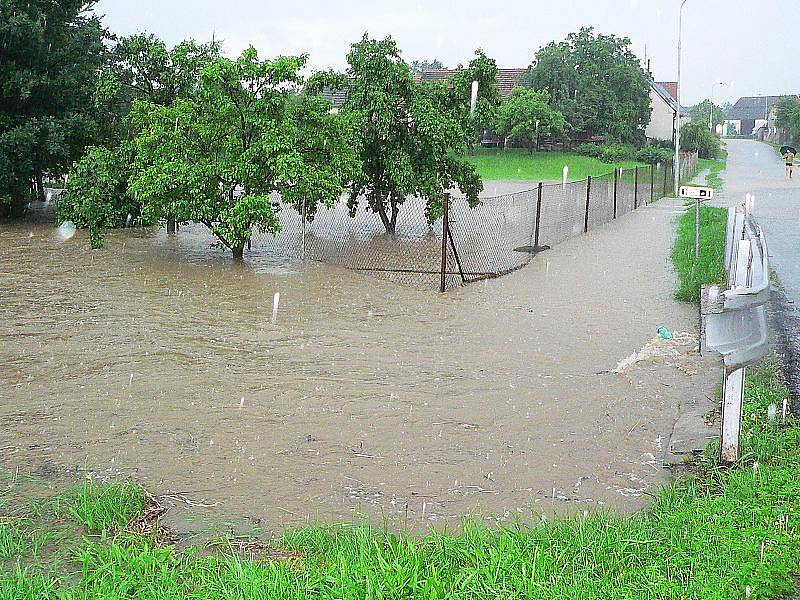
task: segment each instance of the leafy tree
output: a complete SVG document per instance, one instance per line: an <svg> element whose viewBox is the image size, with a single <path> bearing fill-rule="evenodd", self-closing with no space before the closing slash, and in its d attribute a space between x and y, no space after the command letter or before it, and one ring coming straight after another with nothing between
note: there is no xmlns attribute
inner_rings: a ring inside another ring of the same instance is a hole
<svg viewBox="0 0 800 600"><path fill-rule="evenodd" d="M439 59L435 59L429 60L425 59L412 61L411 67L412 73L420 73L426 69L440 69L445 68L443 64Z"/></svg>
<svg viewBox="0 0 800 600"><path fill-rule="evenodd" d="M202 69L196 93L189 98L178 98L169 107L141 99L134 102L131 118L135 128L136 162L129 189L141 204L144 217L151 220L173 215L179 220L201 222L240 260L254 230L273 233L278 231L277 206L269 196L276 191L295 204L303 198L333 204L343 191L343 182L350 178L357 165L346 120L328 112L328 106L320 99L293 95L292 88L301 85L300 71L306 60L305 56L260 60L251 46L236 61L218 56Z"/></svg>
<svg viewBox="0 0 800 600"><path fill-rule="evenodd" d="M681 127L681 140L680 142L681 150L697 152L700 158L714 159L718 156L721 148L719 139L708 130L707 123L703 123L699 121L693 121Z"/></svg>
<svg viewBox="0 0 800 600"><path fill-rule="evenodd" d="M540 136L551 137L565 135L567 124L562 114L550 108L549 104L550 98L547 90L533 90L520 87L515 87L498 111L497 130L500 135L525 143L531 155L537 146Z"/></svg>
<svg viewBox="0 0 800 600"><path fill-rule="evenodd" d="M561 113L577 132L587 137L599 135L621 142L639 144L644 142L644 130L650 119L649 81L631 47L629 38L611 35L595 34L592 27L583 27L577 32L569 34L564 42L552 42L536 52L534 65L522 78L522 85L534 89L546 89L550 94L552 108Z"/></svg>
<svg viewBox="0 0 800 600"><path fill-rule="evenodd" d="M776 127L786 130L789 140L800 141L800 97L787 96L776 101Z"/></svg>
<svg viewBox="0 0 800 600"><path fill-rule="evenodd" d="M101 247L103 239L103 228L119 227L140 217L140 206L127 191L134 149L130 142L125 142L115 148L91 147L74 167L69 179L67 193L58 201L56 215L58 222L71 221L78 227L89 229L91 248Z"/></svg>
<svg viewBox="0 0 800 600"><path fill-rule="evenodd" d="M703 123L708 126L710 116L713 116L713 126L722 124L727 117L727 113L730 108L730 104L722 105L712 104L709 98L689 108L689 112L691 121ZM713 115L709 114L713 105Z"/></svg>
<svg viewBox="0 0 800 600"><path fill-rule="evenodd" d="M473 153L474 147L484 133L493 127L501 101L501 97L497 85L497 66L495 60L487 56L482 49L476 49L474 58L466 67L459 65L450 79L445 82L439 82L432 85L428 84L427 88L442 108L461 123L465 133L465 139L469 154ZM478 91L474 113L471 112L472 81L478 81Z"/></svg>
<svg viewBox="0 0 800 600"><path fill-rule="evenodd" d="M6 213L18 212L25 201L31 186L35 187L40 198L44 196L43 175L48 172L57 175L63 173L97 135L97 123L92 112L92 100L97 74L103 58L106 34L93 10L94 0L0 0L0 167L0 205L4 205Z"/></svg>
<svg viewBox="0 0 800 600"><path fill-rule="evenodd" d="M346 73L348 96L341 112L356 118L360 135L359 153L361 168L351 182L349 203L351 214L355 214L360 195L365 196L368 208L379 215L387 232L394 233L401 205L408 196L418 196L427 200L427 217L432 222L441 212L441 203L444 192L457 184L472 205L477 203L482 184L475 168L459 157L465 149L463 124L451 113L444 110L429 93L414 83L409 67L402 58L395 42L390 36L379 41L371 39L365 34L360 42L353 44L347 59L349 67Z"/></svg>
<svg viewBox="0 0 800 600"><path fill-rule="evenodd" d="M155 104L170 106L177 98L190 96L197 87L201 70L219 55L219 46L215 43L200 44L192 40L185 40L171 49L162 41L151 34L142 33L119 39L108 55L107 61L99 77L96 88L96 107L106 113L106 122L111 124L109 138L112 142L130 136L125 118L129 112L134 99L144 99Z"/></svg>

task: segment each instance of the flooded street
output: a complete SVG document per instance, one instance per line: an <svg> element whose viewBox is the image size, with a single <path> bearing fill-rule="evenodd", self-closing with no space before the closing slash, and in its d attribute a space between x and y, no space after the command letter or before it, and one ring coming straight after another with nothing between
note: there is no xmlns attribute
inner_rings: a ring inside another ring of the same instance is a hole
<svg viewBox="0 0 800 600"><path fill-rule="evenodd" d="M694 312L670 299L674 278L667 265L672 216L666 209L650 208L582 237L567 241L515 274L440 295L322 264L252 256L240 265L215 248L204 228L184 228L172 240L159 230L112 231L102 249L90 252L84 231L64 241L49 224L0 224L0 468L41 477L132 477L158 494L180 494L175 519L187 501L208 519L248 524L273 533L294 522L350 520L357 512L414 529L456 520L467 513L514 515L609 506L628 512L647 504L647 492L666 478L660 464L681 396L698 385L689 347L675 353L679 366L646 361L619 375L607 371L651 340L657 325L694 332ZM613 242L624 228L649 230L650 245L628 255L624 245L598 256L597 243ZM597 274L626 262L611 287ZM276 324L270 323L275 292L281 295Z"/></svg>

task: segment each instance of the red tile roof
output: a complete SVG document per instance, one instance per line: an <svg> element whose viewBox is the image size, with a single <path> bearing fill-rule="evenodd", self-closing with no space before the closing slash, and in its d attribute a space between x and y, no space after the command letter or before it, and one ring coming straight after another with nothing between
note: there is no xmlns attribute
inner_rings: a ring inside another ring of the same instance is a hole
<svg viewBox="0 0 800 600"><path fill-rule="evenodd" d="M677 100L678 92L678 86L677 82L656 82L661 86L669 93L673 100Z"/></svg>
<svg viewBox="0 0 800 600"><path fill-rule="evenodd" d="M497 84L498 90L503 98L507 97L511 90L519 84L519 78L528 70L525 68L499 68L497 71ZM415 75L415 81L427 81L432 82L447 81L456 73L456 69L424 69L422 72Z"/></svg>

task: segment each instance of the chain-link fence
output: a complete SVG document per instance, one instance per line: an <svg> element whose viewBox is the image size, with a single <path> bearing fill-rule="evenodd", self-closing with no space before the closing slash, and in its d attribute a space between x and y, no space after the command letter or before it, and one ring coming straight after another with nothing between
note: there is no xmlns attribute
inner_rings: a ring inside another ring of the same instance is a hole
<svg viewBox="0 0 800 600"><path fill-rule="evenodd" d="M447 203L447 227L443 229L443 218L429 224L426 215L426 200L412 197L400 205L394 233L388 233L381 217L367 208L362 200L352 217L344 200L330 208L320 207L312 220L304 220L299 212L275 198L281 230L276 236L256 234L252 242L254 250L330 263L425 289L450 289L464 283L502 275L524 266L539 252L569 238L599 226L673 192L672 163L664 163L651 166L617 170L600 176L567 183L540 183L528 190L481 199L477 206L470 208L465 197L452 196ZM681 162L683 179L696 170L696 158L692 154Z"/></svg>

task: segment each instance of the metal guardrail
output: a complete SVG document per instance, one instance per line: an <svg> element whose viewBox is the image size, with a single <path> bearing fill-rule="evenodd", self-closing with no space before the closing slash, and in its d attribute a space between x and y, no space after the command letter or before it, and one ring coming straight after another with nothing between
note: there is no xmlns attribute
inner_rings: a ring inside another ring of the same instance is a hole
<svg viewBox="0 0 800 600"><path fill-rule="evenodd" d="M725 462L733 462L740 456L743 397L746 366L755 363L766 355L768 350L768 331L764 304L769 300L770 289L768 253L765 235L751 214L753 200L749 198L742 207L729 208L726 233L725 268L728 284L723 292L716 285L709 288L707 313L705 320L706 347L723 355L725 384L723 394L721 448L721 459Z"/></svg>

